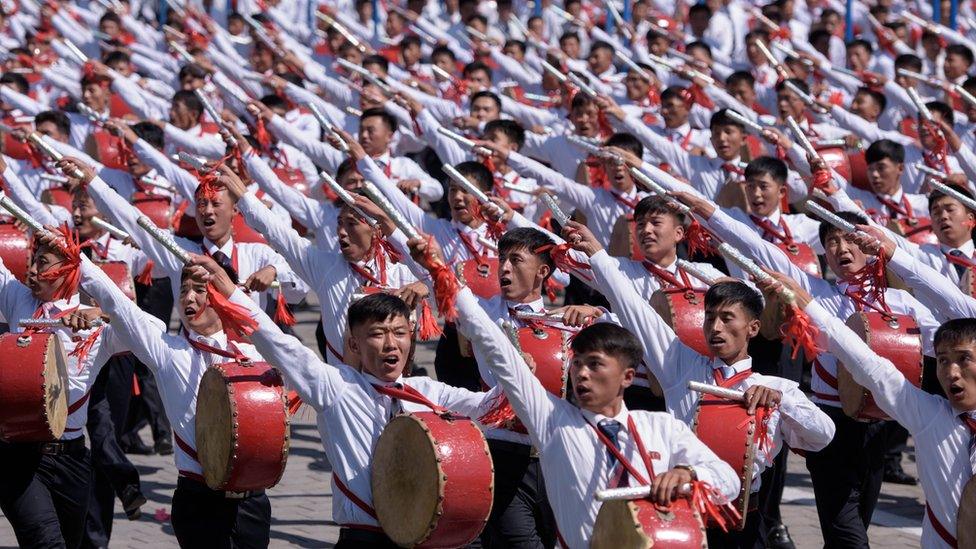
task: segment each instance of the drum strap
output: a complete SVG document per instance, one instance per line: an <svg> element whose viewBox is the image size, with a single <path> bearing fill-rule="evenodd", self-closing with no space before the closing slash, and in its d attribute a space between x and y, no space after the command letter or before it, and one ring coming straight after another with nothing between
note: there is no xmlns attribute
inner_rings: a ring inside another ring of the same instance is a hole
<svg viewBox="0 0 976 549"><path fill-rule="evenodd" d="M877 199L893 214L892 217L900 216L906 219L911 220L915 219L911 205L907 198L907 196L903 193L901 205L885 197L877 196Z"/></svg>
<svg viewBox="0 0 976 549"><path fill-rule="evenodd" d="M641 485L645 486L650 484L645 478L622 453L612 441L596 426L590 423L590 425L596 433L599 440L606 446L609 451L632 477ZM644 463L649 476L653 480L655 475L650 456L646 450L638 431L632 415L628 417L628 425L627 432L633 438L639 453Z"/></svg>
<svg viewBox="0 0 976 549"><path fill-rule="evenodd" d="M488 252L486 247L482 246L480 250L477 249L469 236L465 234L460 230L456 231L462 243L472 257L477 262L479 266L483 266L487 264Z"/></svg>
<svg viewBox="0 0 976 549"><path fill-rule="evenodd" d="M332 476L333 480L340 492L365 513L375 520L378 520L374 509L349 489L333 471ZM368 525L349 525L351 526L369 528Z"/></svg>
<svg viewBox="0 0 976 549"><path fill-rule="evenodd" d="M976 269L976 262L967 258L960 251L958 255L953 255L950 253L944 254L948 262L952 264L963 268L959 274L961 275L967 269Z"/></svg>
<svg viewBox="0 0 976 549"><path fill-rule="evenodd" d="M398 399L426 406L436 413L441 414L450 412L447 409L432 402L424 395L409 385L402 384L402 388L385 386L373 384L373 386L376 391L389 397Z"/></svg>
<svg viewBox="0 0 976 549"><path fill-rule="evenodd" d="M674 275L665 269L650 261L644 260L642 263L646 270L662 281L678 289L685 290L692 288L691 283L686 272L681 269L676 269L677 274L681 276L681 281Z"/></svg>
<svg viewBox="0 0 976 549"><path fill-rule="evenodd" d="M813 365L815 369L817 374L825 383L832 388L836 389L838 388L838 384L836 376L830 374L823 366L818 360L814 360Z"/></svg>
<svg viewBox="0 0 976 549"><path fill-rule="evenodd" d="M786 244L791 244L794 242L791 231L781 216L779 226L782 232L767 219L763 219L757 216L750 214L750 218L754 224L762 229L764 238L772 237L777 241Z"/></svg>
<svg viewBox="0 0 976 549"><path fill-rule="evenodd" d="M933 528L944 542L954 549L958 547L958 543L956 539L937 518L929 505L926 505L926 513Z"/></svg>
<svg viewBox="0 0 976 549"><path fill-rule="evenodd" d="M188 332L184 330L183 334L188 343L195 349L204 353L209 353L231 359L243 364L243 363L250 362L250 358L243 354L235 344L228 340L229 350L225 350L217 348L199 341L194 340L190 337Z"/></svg>
<svg viewBox="0 0 976 549"><path fill-rule="evenodd" d="M80 409L86 404L90 397L90 391L88 391L79 399L69 406L67 411L69 416Z"/></svg>

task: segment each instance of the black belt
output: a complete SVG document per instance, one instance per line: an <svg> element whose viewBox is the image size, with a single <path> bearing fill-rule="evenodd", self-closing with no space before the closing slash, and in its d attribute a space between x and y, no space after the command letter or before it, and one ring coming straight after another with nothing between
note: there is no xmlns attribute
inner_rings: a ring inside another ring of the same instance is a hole
<svg viewBox="0 0 976 549"><path fill-rule="evenodd" d="M501 452L513 454L520 456L538 459L538 453L533 446L515 442L497 439L489 438L487 440L490 451L495 452Z"/></svg>
<svg viewBox="0 0 976 549"><path fill-rule="evenodd" d="M85 438L82 436L74 439L37 443L36 446L40 454L53 456L64 455L74 455L78 453L83 453L85 448Z"/></svg>
<svg viewBox="0 0 976 549"><path fill-rule="evenodd" d="M219 497L227 499L244 499L264 495L265 491L261 490L239 492L215 490L211 489L205 484L182 475L178 477L177 489L182 489L194 493Z"/></svg>

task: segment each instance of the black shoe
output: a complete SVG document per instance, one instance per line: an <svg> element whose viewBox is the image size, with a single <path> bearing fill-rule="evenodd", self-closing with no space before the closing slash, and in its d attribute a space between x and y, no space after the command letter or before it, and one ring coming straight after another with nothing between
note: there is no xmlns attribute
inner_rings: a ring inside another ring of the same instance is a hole
<svg viewBox="0 0 976 549"><path fill-rule="evenodd" d="M156 453L162 456L172 455L174 453L174 449L172 443L167 440L160 440L155 443L154 448Z"/></svg>
<svg viewBox="0 0 976 549"><path fill-rule="evenodd" d="M124 490L122 494L119 498L122 504L128 520L132 521L137 520L141 515L141 506L147 502L146 498L137 487L133 485L129 485Z"/></svg>
<svg viewBox="0 0 976 549"><path fill-rule="evenodd" d="M885 470L883 478L884 482L897 484L913 486L917 484L917 479L908 474L903 469L899 468L891 468Z"/></svg>
<svg viewBox="0 0 976 549"><path fill-rule="evenodd" d="M780 523L779 525L772 527L767 534L766 547L772 549L795 549L794 543L786 526Z"/></svg>
<svg viewBox="0 0 976 549"><path fill-rule="evenodd" d="M153 455L155 452L153 448L147 445L141 440L137 439L127 444L122 445L123 451L128 454L141 455Z"/></svg>

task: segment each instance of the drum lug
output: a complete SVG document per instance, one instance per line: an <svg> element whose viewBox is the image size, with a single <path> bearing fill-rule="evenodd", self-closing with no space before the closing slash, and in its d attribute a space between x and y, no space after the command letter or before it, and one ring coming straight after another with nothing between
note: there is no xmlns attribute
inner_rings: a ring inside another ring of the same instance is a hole
<svg viewBox="0 0 976 549"><path fill-rule="evenodd" d="M544 340L548 338L548 333L547 333L543 330L534 328L533 331L533 336L540 340Z"/></svg>
<svg viewBox="0 0 976 549"><path fill-rule="evenodd" d="M27 347L31 344L32 338L30 334L26 334L18 337L16 342L17 346L22 348Z"/></svg>

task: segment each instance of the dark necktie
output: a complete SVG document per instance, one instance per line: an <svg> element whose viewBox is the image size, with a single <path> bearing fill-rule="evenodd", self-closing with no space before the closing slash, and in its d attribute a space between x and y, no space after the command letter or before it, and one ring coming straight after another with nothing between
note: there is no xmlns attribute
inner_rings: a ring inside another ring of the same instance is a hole
<svg viewBox="0 0 976 549"><path fill-rule="evenodd" d="M969 429L971 435L968 447L972 473L976 476L976 420L967 413L962 413L959 417Z"/></svg>
<svg viewBox="0 0 976 549"><path fill-rule="evenodd" d="M598 423L598 428L610 441L619 451L620 445L618 437L619 432L623 426L618 421L611 419L604 419ZM618 462L615 455L607 448L608 462L608 468L612 474ZM626 486L628 482L628 472L624 469L616 486Z"/></svg>
<svg viewBox="0 0 976 549"><path fill-rule="evenodd" d="M230 258L223 252L218 250L211 255L214 260L228 275L231 280L235 285L239 283L239 278Z"/></svg>
<svg viewBox="0 0 976 549"><path fill-rule="evenodd" d="M951 263L955 269L960 279L964 276L966 269L965 265L958 263ZM958 249L954 249L949 252L950 256L958 258L964 258L964 254Z"/></svg>

